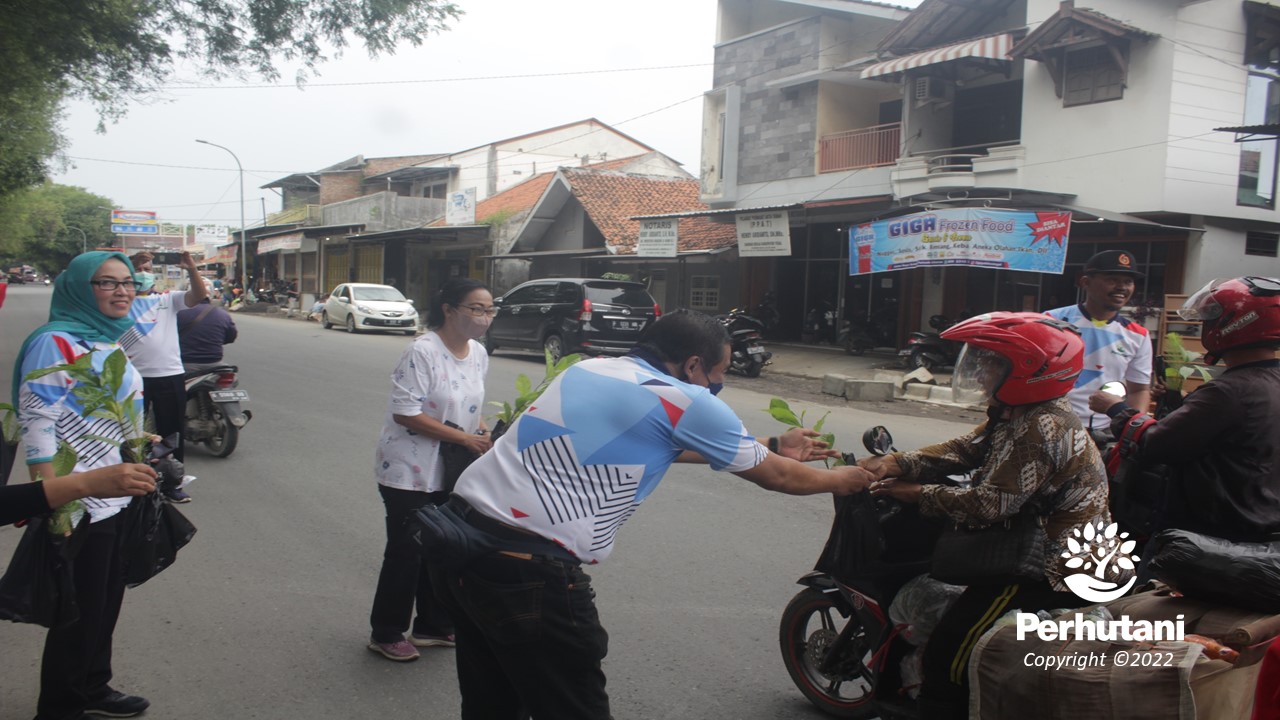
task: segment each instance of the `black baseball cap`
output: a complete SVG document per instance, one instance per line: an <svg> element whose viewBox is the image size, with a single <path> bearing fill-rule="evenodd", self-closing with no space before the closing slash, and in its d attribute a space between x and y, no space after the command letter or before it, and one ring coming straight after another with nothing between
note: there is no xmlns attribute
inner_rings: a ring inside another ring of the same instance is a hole
<svg viewBox="0 0 1280 720"><path fill-rule="evenodd" d="M1102 252L1094 255L1085 263L1084 274L1107 273L1127 274L1137 278L1144 278L1144 274L1137 270L1137 261L1134 255L1126 251L1115 250Z"/></svg>

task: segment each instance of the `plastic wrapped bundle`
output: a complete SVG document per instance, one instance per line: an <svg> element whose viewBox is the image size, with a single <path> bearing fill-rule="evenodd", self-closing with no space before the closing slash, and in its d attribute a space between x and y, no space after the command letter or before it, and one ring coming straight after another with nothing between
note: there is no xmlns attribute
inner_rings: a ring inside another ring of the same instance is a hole
<svg viewBox="0 0 1280 720"><path fill-rule="evenodd" d="M1152 539L1156 549L1150 567L1155 576L1189 598L1194 598L1274 614L1280 614L1280 542L1266 543L1237 543L1184 530L1165 530Z"/></svg>
<svg viewBox="0 0 1280 720"><path fill-rule="evenodd" d="M923 646L941 619L966 588L961 586L944 583L924 574L909 581L899 590L889 609L890 619L896 624L907 625L902 635L912 645Z"/></svg>

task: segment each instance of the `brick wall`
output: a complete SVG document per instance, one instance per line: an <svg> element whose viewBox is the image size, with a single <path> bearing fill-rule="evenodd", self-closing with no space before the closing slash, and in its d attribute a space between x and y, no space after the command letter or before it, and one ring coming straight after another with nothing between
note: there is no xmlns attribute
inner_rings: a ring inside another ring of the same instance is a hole
<svg viewBox="0 0 1280 720"><path fill-rule="evenodd" d="M320 186L319 203L323 205L347 200L361 196L361 185L363 178L361 171L346 171L340 172L325 173L320 175Z"/></svg>
<svg viewBox="0 0 1280 720"><path fill-rule="evenodd" d="M738 183L748 184L777 179L812 176L815 168L818 87L816 82L788 88L768 88L764 85L771 80L817 69L821 42L821 17L815 17L717 48L715 62L715 87L741 85L739 161Z"/></svg>

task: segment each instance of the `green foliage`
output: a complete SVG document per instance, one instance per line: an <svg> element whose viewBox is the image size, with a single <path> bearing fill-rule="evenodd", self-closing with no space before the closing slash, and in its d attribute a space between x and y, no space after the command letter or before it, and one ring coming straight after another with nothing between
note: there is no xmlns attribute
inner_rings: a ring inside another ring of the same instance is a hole
<svg viewBox="0 0 1280 720"><path fill-rule="evenodd" d="M59 272L83 249L115 245L114 237L110 232L110 209L114 203L111 199L88 192L79 187L47 183L0 197L0 266L24 262L34 265L47 274Z"/></svg>
<svg viewBox="0 0 1280 720"><path fill-rule="evenodd" d="M621 281L632 281L632 275L625 273L607 272L601 275L601 279Z"/></svg>
<svg viewBox="0 0 1280 720"><path fill-rule="evenodd" d="M0 441L12 446L16 446L20 438L20 428L17 421L16 410L12 404L8 403L0 403Z"/></svg>
<svg viewBox="0 0 1280 720"><path fill-rule="evenodd" d="M127 361L123 350L117 349L106 357L101 374L94 370L92 364L94 352L85 353L71 363L35 370L24 376L27 381L63 371L78 383L73 392L83 406L86 415L115 421L121 428L126 439L122 449L136 458L144 457L148 438L142 428L142 420L135 406L135 393L131 393L122 401L117 399L124 382ZM55 509L50 521L50 531L62 534L70 534L84 512L82 503L77 500ZM60 440L53 462L55 475L63 476L73 472L77 462L75 450L64 440ZM87 438L113 443L112 439L96 435L86 435Z"/></svg>
<svg viewBox="0 0 1280 720"><path fill-rule="evenodd" d="M446 0L58 0L50 2L8 3L0 16L0 157L0 195L41 181L50 172L47 163L61 145L57 108L65 98L87 99L98 107L101 131L107 121L121 118L129 104L160 90L180 60L208 79L242 77L251 71L273 81L280 76L277 62L295 63L299 85L325 60L330 47L337 56L357 38L372 57L391 53L402 41L417 46L463 14L458 6Z"/></svg>
<svg viewBox="0 0 1280 720"><path fill-rule="evenodd" d="M503 225L515 214L511 209L502 209L491 214L483 219L479 220L479 224L488 225L492 227Z"/></svg>
<svg viewBox="0 0 1280 720"><path fill-rule="evenodd" d="M506 402L492 401L488 404L501 408L495 416L495 422L500 421L508 427L539 397L557 376L582 359L581 354L571 354L561 357L558 362L553 360L550 352L544 350L545 376L536 388L532 385L531 379L525 374L518 375L516 381L516 398L514 404Z"/></svg>
<svg viewBox="0 0 1280 720"><path fill-rule="evenodd" d="M1181 391L1185 379L1194 376L1198 376L1205 381L1213 380L1213 375L1203 366L1193 364L1203 358L1202 354L1185 348L1182 342L1182 336L1174 331L1167 334L1163 353L1166 367L1165 376L1165 383L1168 390L1173 391Z"/></svg>
<svg viewBox="0 0 1280 720"><path fill-rule="evenodd" d="M775 420L792 428L806 428L804 420L807 411L801 411L798 416L784 399L774 397L770 399L769 407L763 410ZM817 439L827 443L830 448L835 448L835 437L833 433L822 433L822 429L831 412L827 411L814 423L811 429L822 434ZM841 465L845 464L842 459L837 458L829 461L830 465Z"/></svg>

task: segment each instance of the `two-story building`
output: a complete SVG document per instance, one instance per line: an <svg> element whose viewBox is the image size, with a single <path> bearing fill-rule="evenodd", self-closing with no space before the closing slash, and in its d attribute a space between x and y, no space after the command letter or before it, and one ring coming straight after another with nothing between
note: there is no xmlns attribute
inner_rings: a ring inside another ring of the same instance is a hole
<svg viewBox="0 0 1280 720"><path fill-rule="evenodd" d="M1105 249L1134 251L1146 276L1136 293L1158 304L1166 293L1190 292L1213 277L1279 273L1280 214L1275 209L1276 141L1273 135L1245 136L1216 128L1274 123L1280 118L1278 30L1280 6L1247 0L971 0L961 3L927 0L914 10L859 0L721 0L713 88L706 94L701 165L702 199L719 212L767 207L790 210L792 256L744 261L744 301L753 304L768 289L776 290L783 315L796 321L822 301L836 301L846 319L857 321L900 307L900 331L922 326L930 315L1005 309L1045 309L1077 300L1076 280L1088 256ZM1064 273L947 265L851 275L850 238L860 224L966 206L1000 211L1071 212Z"/></svg>

